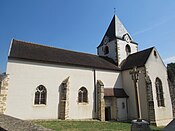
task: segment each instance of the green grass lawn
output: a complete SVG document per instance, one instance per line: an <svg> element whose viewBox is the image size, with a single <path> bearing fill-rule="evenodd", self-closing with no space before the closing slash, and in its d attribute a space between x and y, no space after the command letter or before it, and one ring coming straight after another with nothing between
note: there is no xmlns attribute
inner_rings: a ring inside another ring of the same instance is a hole
<svg viewBox="0 0 175 131"><path fill-rule="evenodd" d="M131 125L130 123L114 122L108 122L92 121L62 121L59 120L55 121L35 121L33 122L39 125L42 125L44 127L55 130L56 131L130 131ZM153 131L160 131L164 128L158 128L154 126L150 126Z"/></svg>

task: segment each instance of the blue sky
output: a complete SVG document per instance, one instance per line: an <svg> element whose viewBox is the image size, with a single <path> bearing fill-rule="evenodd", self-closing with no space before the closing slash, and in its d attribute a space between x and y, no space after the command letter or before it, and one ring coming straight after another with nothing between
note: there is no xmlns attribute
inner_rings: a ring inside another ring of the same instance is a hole
<svg viewBox="0 0 175 131"><path fill-rule="evenodd" d="M50 46L83 52L96 54L96 48L100 42L114 14L114 8L116 8L116 14L129 32L134 40L139 43L139 50L155 46L166 63L175 62L175 1L173 0L134 0L65 0L0 0L0 72L5 72L9 48L12 38L25 41L43 44Z"/></svg>

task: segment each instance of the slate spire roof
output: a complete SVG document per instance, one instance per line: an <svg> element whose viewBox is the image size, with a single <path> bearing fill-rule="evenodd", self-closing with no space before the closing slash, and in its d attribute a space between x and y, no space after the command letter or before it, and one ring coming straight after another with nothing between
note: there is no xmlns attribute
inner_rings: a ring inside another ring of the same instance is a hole
<svg viewBox="0 0 175 131"><path fill-rule="evenodd" d="M12 43L9 55L9 59L13 59L29 61L33 61L45 63L59 64L63 65L67 65L80 66L92 68L96 69L115 70L120 70L116 65L110 62L110 60L106 59L103 58L96 55L71 51L58 48L50 47L31 43L17 40L13 40Z"/></svg>
<svg viewBox="0 0 175 131"><path fill-rule="evenodd" d="M135 44L138 44L134 42L126 29L119 19L116 15L114 15L110 24L101 42L99 46L98 47L102 46L103 44L104 39L107 37L109 40L110 41L114 40L115 39L119 39L123 40L123 36L126 34L128 34L130 37L132 41L131 42Z"/></svg>

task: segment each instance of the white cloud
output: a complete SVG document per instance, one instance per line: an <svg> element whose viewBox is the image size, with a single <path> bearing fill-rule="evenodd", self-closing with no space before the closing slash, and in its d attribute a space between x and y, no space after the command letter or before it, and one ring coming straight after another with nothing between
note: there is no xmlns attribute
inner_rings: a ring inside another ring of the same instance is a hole
<svg viewBox="0 0 175 131"><path fill-rule="evenodd" d="M163 60L165 64L172 63L172 62L175 63L175 56L172 56L164 59Z"/></svg>
<svg viewBox="0 0 175 131"><path fill-rule="evenodd" d="M170 21L174 19L175 17L173 17L175 16L171 17L167 19L165 19L157 23L152 25L149 27L147 27L133 34L133 36L139 35L152 30L158 27L168 23Z"/></svg>

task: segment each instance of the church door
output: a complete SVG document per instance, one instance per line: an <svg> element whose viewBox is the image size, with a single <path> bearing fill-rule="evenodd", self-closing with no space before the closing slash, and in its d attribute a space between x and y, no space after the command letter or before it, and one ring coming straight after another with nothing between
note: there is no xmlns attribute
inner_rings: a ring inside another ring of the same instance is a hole
<svg viewBox="0 0 175 131"><path fill-rule="evenodd" d="M109 107L105 107L105 121L107 121L111 120L111 108Z"/></svg>

